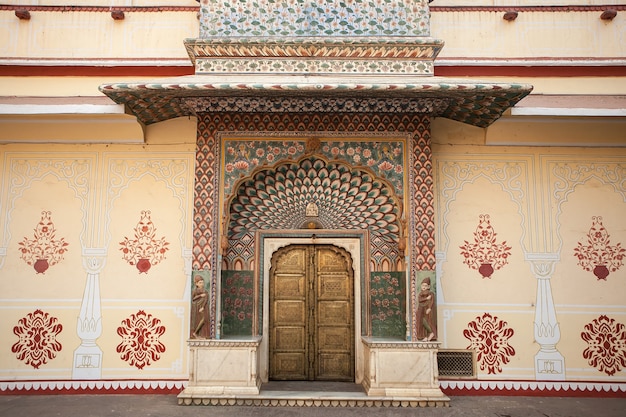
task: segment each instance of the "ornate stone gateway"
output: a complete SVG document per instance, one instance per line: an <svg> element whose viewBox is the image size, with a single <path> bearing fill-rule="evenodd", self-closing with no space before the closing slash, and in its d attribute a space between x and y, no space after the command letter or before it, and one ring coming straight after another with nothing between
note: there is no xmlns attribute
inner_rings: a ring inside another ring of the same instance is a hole
<svg viewBox="0 0 626 417"><path fill-rule="evenodd" d="M270 380L319 380L354 381L354 305L353 276L350 257L345 251L330 245L292 245L278 251L273 255L270 282Z"/></svg>
<svg viewBox="0 0 626 417"><path fill-rule="evenodd" d="M429 125L433 117L443 117L480 127L487 127L532 90L530 85L447 79L434 76L434 61L444 43L430 36L429 0L236 0L201 0L200 5L200 37L184 41L196 73L191 76L143 82L107 84L99 89L147 124L182 116L198 117L192 270L210 277L208 339L190 339L190 382L178 399L183 404L244 404L275 400L264 396L261 385L270 378L347 379L363 386L365 403L374 397L406 406L448 404L437 379L435 304L424 307L431 323L424 337L418 315L418 287L429 278L435 287L429 302L436 297L434 201ZM336 241L338 234L358 234L358 256L352 243L343 247L354 265L355 279L351 282L345 268L323 270L332 263L350 265ZM335 233L322 252L307 245L279 250L275 263L268 257L284 246L313 244L315 234L302 232L305 223L313 225L316 234ZM262 235L271 231L290 241L266 254ZM300 259L300 264L279 260L284 257ZM328 404L350 404L334 397Z"/></svg>

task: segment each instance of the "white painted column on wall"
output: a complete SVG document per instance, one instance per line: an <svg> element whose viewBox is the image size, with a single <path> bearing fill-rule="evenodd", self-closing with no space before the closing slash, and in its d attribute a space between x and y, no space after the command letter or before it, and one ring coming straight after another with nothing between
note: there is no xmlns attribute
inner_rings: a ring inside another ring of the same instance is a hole
<svg viewBox="0 0 626 417"><path fill-rule="evenodd" d="M535 308L534 331L535 342L540 345L540 349L535 356L535 374L536 380L565 380L565 370L564 357L558 350L556 346L560 339L560 330L551 290L550 280L554 272L555 267L560 258L558 253L527 253L525 257L526 261L530 262L532 270L537 280L537 295Z"/></svg>
<svg viewBox="0 0 626 417"><path fill-rule="evenodd" d="M105 263L106 255L106 248L83 248L83 265L87 272L85 287L79 316L77 322L77 335L81 339L81 343L74 352L74 358L72 370L72 379L100 379L102 370L102 351L95 341L102 335L102 323L100 299L99 277Z"/></svg>

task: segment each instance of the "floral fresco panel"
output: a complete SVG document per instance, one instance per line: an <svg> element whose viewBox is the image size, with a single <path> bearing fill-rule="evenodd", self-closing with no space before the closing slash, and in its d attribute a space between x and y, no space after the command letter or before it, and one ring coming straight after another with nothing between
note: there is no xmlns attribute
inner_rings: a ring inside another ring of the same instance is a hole
<svg viewBox="0 0 626 417"><path fill-rule="evenodd" d="M406 324L405 280L406 276L404 272L371 272L370 291L370 304L372 324L372 335L376 337L383 337L396 338L404 340L407 331Z"/></svg>
<svg viewBox="0 0 626 417"><path fill-rule="evenodd" d="M386 180L391 184L398 195L402 195L404 183L404 142L398 141L330 141L322 143L318 153L329 160L340 159L355 167L366 167L377 176ZM224 163L224 191L227 195L232 193L234 184L238 179L247 176L259 166L270 166L282 160L296 160L303 156L306 150L305 141L293 140L262 140L238 141L232 140L225 142Z"/></svg>
<svg viewBox="0 0 626 417"><path fill-rule="evenodd" d="M222 336L240 336L252 334L252 326L254 299L254 271L228 271L222 271L222 292L221 297L222 307L221 311L222 315Z"/></svg>

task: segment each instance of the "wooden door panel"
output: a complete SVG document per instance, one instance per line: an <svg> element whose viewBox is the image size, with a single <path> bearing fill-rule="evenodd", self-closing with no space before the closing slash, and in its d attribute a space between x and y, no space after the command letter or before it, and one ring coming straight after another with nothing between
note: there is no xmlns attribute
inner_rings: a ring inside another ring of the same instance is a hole
<svg viewBox="0 0 626 417"><path fill-rule="evenodd" d="M351 342L351 335L347 333L345 329L341 327L320 327L318 331L319 341L318 346L319 344L318 350L322 353L329 353L333 352L338 353L347 353L349 354Z"/></svg>
<svg viewBox="0 0 626 417"><path fill-rule="evenodd" d="M277 256L270 281L270 316L271 320L270 335L270 348L272 357L270 361L270 378L278 380L308 380L308 336L307 331L308 309L307 298L308 286L307 282L306 253L305 249L295 249L288 251L283 251Z"/></svg>
<svg viewBox="0 0 626 417"><path fill-rule="evenodd" d="M318 322L320 326L350 326L352 322L351 306L349 302L341 301L323 301L318 303L318 316L319 320Z"/></svg>
<svg viewBox="0 0 626 417"><path fill-rule="evenodd" d="M346 298L350 299L350 287L349 279L347 279L346 274L336 275L327 275L323 274L318 276L319 283L318 300L335 299L345 300Z"/></svg>
<svg viewBox="0 0 626 417"><path fill-rule="evenodd" d="M275 276L275 294L274 292L275 299L299 299L304 300L306 297L306 277L303 271L301 274L283 274Z"/></svg>
<svg viewBox="0 0 626 417"><path fill-rule="evenodd" d="M273 304L274 327L287 326L299 326L303 328L305 327L306 312L306 303L303 301L295 300L275 300Z"/></svg>
<svg viewBox="0 0 626 417"><path fill-rule="evenodd" d="M306 355L292 352L290 353L286 353L274 352L273 359L272 370L274 374L272 379L277 380L308 380L308 362L306 359Z"/></svg>
<svg viewBox="0 0 626 417"><path fill-rule="evenodd" d="M352 270L343 251L331 246L309 246L295 245L280 250L272 260L272 273L270 279L270 379L295 380L354 380L354 310Z"/></svg>
<svg viewBox="0 0 626 417"><path fill-rule="evenodd" d="M353 380L354 357L353 320L353 283L350 271L351 267L347 264L345 255L333 247L320 247L317 252L317 320L316 350L317 354L317 379L330 380Z"/></svg>
<svg viewBox="0 0 626 417"><path fill-rule="evenodd" d="M318 374L317 379L320 380L345 381L353 381L355 377L351 376L353 365L350 364L351 358L350 354L336 354L338 353L326 354L319 354L318 367Z"/></svg>

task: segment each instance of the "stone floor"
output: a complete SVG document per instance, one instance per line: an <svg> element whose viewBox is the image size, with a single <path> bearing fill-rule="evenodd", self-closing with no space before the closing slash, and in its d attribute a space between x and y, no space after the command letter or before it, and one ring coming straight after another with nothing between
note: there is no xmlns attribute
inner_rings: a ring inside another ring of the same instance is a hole
<svg viewBox="0 0 626 417"><path fill-rule="evenodd" d="M602 398L526 397L512 396L508 397L474 396L450 397L450 407L436 408L402 408L324 407L258 407L250 406L212 407L178 406L176 395L118 395L114 394L96 395L0 395L0 417L186 417L207 415L213 417L318 417L322 415L326 417L413 417L417 416L446 417L584 417L590 416L607 417L624 417L626 413L626 398Z"/></svg>

